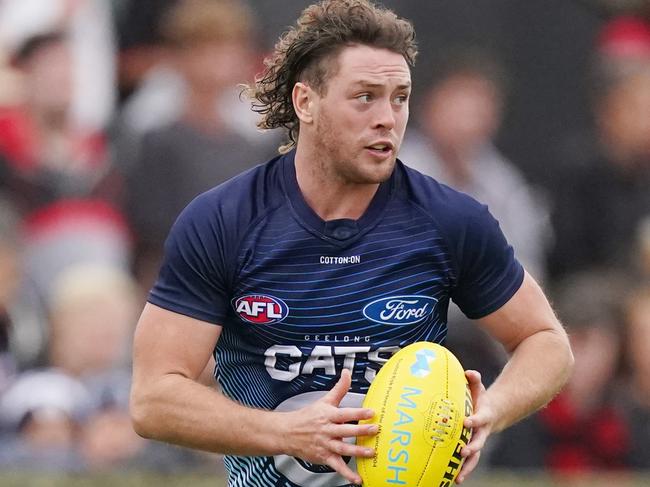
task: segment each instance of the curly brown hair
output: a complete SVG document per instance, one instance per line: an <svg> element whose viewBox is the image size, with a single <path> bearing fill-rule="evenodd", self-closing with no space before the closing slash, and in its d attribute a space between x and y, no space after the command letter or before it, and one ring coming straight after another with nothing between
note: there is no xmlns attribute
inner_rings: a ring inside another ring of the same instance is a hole
<svg viewBox="0 0 650 487"><path fill-rule="evenodd" d="M325 93L327 80L336 72L337 67L334 61L341 50L347 46L358 44L387 49L402 55L410 66L414 65L417 49L414 28L410 22L400 18L392 11L375 5L366 0L325 0L318 4L311 5L304 10L294 26L280 37L271 56L264 61L265 69L252 86L247 87L246 92L253 101L253 110L263 115L257 126L262 129L286 128L289 142L280 147L280 152L286 152L296 145L299 132L299 121L293 108L292 91L296 82L303 81L321 95Z"/></svg>

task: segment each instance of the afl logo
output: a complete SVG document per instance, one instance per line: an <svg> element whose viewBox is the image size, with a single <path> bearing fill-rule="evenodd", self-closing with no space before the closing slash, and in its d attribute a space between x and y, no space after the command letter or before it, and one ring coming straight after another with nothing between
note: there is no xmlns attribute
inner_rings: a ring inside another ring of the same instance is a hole
<svg viewBox="0 0 650 487"><path fill-rule="evenodd" d="M234 308L239 317L248 322L255 324L270 324L282 321L288 314L288 307L281 299L267 295L262 295L252 294L237 298L234 302Z"/></svg>
<svg viewBox="0 0 650 487"><path fill-rule="evenodd" d="M394 296L378 299L370 303L363 308L363 313L365 317L372 321L383 324L390 325L407 325L417 323L432 313L437 300L428 296L416 295L407 295L403 296Z"/></svg>

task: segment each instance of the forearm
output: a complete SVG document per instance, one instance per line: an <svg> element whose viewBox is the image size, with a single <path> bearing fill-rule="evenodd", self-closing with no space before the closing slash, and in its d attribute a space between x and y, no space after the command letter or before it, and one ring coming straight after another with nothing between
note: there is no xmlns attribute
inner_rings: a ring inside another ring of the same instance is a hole
<svg viewBox="0 0 650 487"><path fill-rule="evenodd" d="M179 445L218 453L244 455L271 455L282 453L281 440L285 435L282 429L284 413L280 413L246 407L234 402L215 389L205 386L179 374L167 374L149 384L144 385L135 383L131 394L131 412L135 431L142 436Z"/></svg>
<svg viewBox="0 0 650 487"><path fill-rule="evenodd" d="M536 333L525 339L516 347L502 372L485 394L495 413L495 419L492 430L497 433L535 411L549 402L565 383L571 371L573 359L566 335L562 331L552 330L545 330Z"/></svg>

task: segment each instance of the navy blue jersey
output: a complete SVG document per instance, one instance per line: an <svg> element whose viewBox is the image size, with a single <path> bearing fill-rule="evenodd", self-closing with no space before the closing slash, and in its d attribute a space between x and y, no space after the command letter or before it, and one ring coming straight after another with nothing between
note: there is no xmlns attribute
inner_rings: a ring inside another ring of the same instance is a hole
<svg viewBox="0 0 650 487"><path fill-rule="evenodd" d="M159 278L150 294L149 302L169 310L224 327L215 350L217 378L226 395L247 406L286 411L296 409L317 400L336 383L343 367L352 371L352 387L342 406L358 406L381 365L400 348L415 341L445 342L448 303L451 298L470 319L485 316L504 305L522 284L523 270L488 209L473 199L407 167L398 161L390 179L380 185L365 214L358 220L342 219L324 222L304 201L296 180L293 151L244 173L196 198L179 216L165 245L166 254ZM226 457L230 486L344 486L348 482L330 469L285 456L268 457Z"/></svg>

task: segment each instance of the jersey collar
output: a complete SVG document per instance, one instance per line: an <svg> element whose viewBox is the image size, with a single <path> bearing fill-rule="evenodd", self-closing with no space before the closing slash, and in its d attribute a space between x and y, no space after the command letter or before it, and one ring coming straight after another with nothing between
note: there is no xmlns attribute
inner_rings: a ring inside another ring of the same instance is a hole
<svg viewBox="0 0 650 487"><path fill-rule="evenodd" d="M325 221L307 204L298 185L295 168L295 149L283 156L281 160L284 183L285 195L300 222L315 233L327 240L342 244L354 240L378 223L385 207L391 196L394 185L395 170L388 180L380 184L378 189L365 212L358 220L348 219L340 219Z"/></svg>

